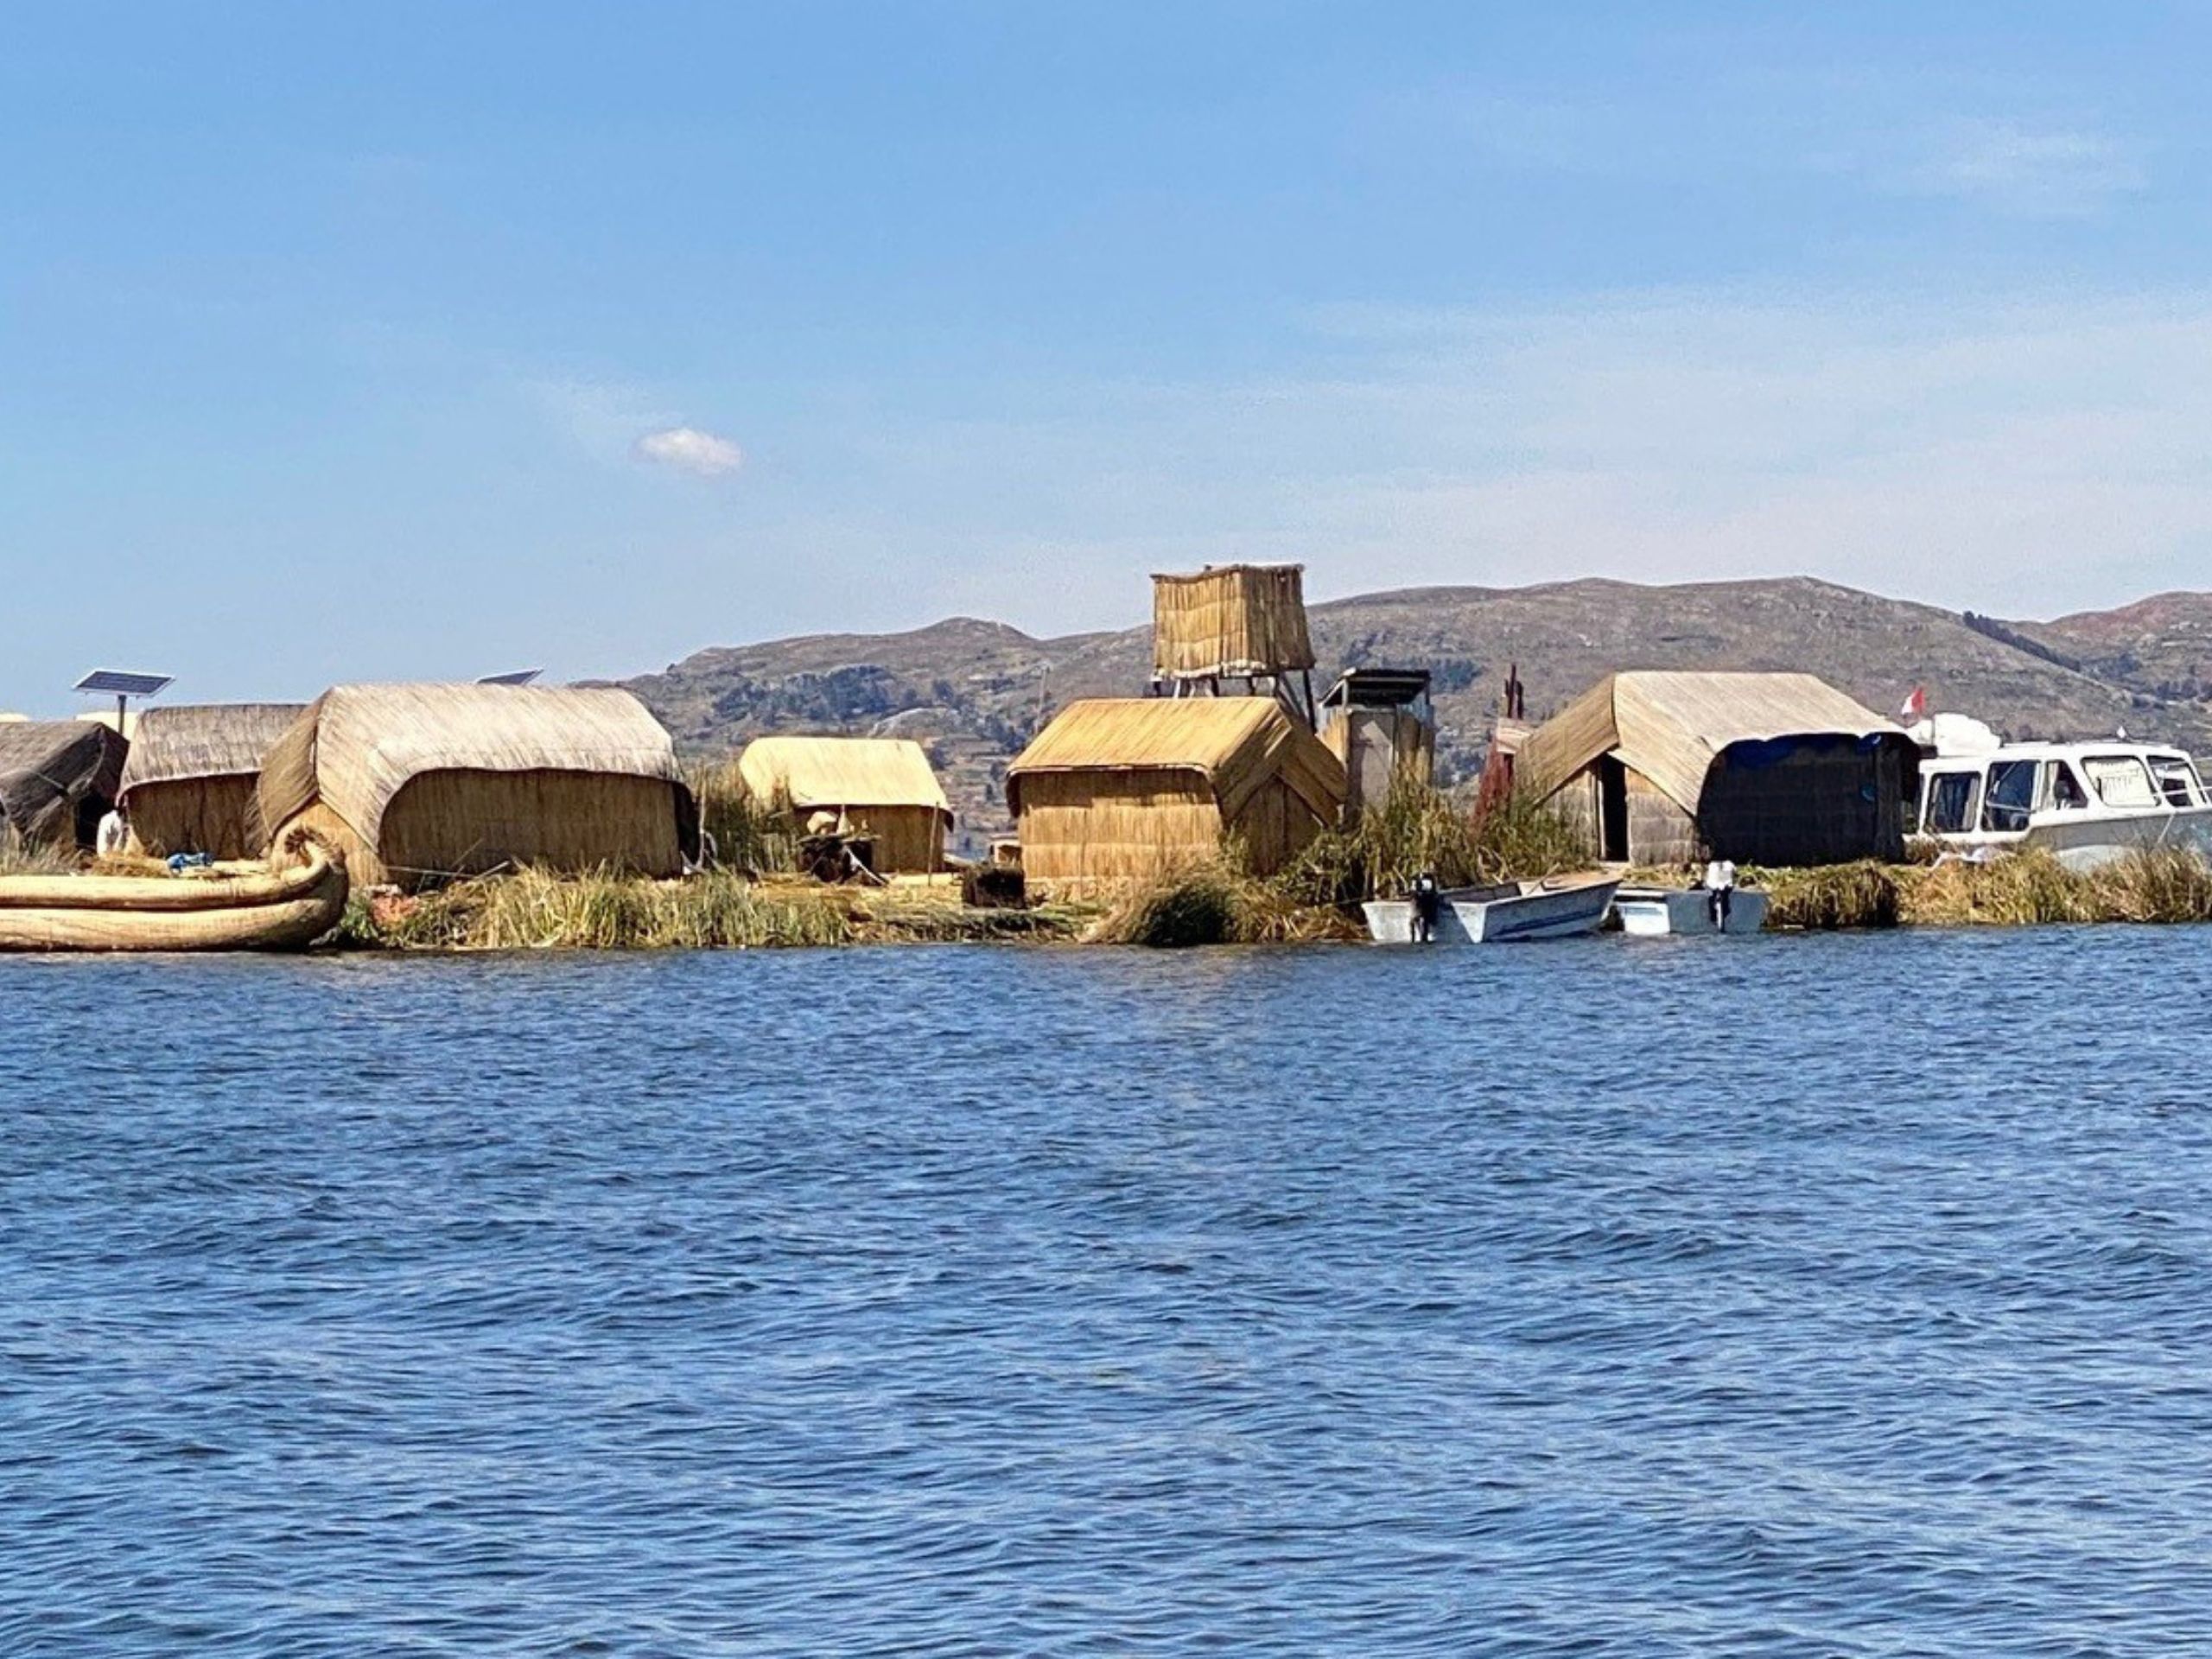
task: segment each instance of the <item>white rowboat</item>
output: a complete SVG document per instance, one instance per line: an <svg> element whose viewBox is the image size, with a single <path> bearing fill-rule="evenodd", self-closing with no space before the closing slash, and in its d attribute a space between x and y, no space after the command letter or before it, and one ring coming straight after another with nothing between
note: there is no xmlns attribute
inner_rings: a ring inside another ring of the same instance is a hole
<svg viewBox="0 0 2212 1659"><path fill-rule="evenodd" d="M1636 937L1714 934L1710 893L1701 889L1666 889L1653 887L1624 887L1617 893L1612 907L1624 933ZM1755 933L1762 929L1768 910L1768 894L1752 890L1737 889L1732 892L1725 931L1729 937Z"/></svg>
<svg viewBox="0 0 2212 1659"><path fill-rule="evenodd" d="M1434 942L1440 944L1484 944L1564 938L1593 932L1601 925L1618 886L1618 880L1599 877L1499 884L1496 886L1447 889L1441 893ZM1408 899L1371 900L1363 906L1370 935L1379 944L1413 943L1414 904Z"/></svg>

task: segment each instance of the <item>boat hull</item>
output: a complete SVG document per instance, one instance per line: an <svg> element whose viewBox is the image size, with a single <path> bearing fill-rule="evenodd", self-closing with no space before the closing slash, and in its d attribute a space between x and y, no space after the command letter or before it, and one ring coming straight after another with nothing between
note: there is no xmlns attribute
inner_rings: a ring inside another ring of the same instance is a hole
<svg viewBox="0 0 2212 1659"><path fill-rule="evenodd" d="M1633 937L1709 936L1714 933L1709 894L1700 889L1624 889L1616 895L1613 908L1624 932ZM1762 930L1769 907L1767 893L1739 888L1733 893L1725 932L1731 937L1755 933Z"/></svg>
<svg viewBox="0 0 2212 1659"><path fill-rule="evenodd" d="M293 867L206 879L85 875L0 878L0 951L130 952L297 950L336 927L344 912L348 886L344 862L318 844L310 844Z"/></svg>
<svg viewBox="0 0 2212 1659"><path fill-rule="evenodd" d="M2141 851L2182 850L2212 859L2212 808L2145 813L2135 817L2095 817L2081 821L2037 822L2013 844L2050 851L2064 868L2079 872L2090 872Z"/></svg>
<svg viewBox="0 0 2212 1659"><path fill-rule="evenodd" d="M1447 890L1441 896L1434 942L1440 944L1491 944L1564 938L1594 932L1602 924L1619 883L1601 880L1554 887L1535 882L1487 888ZM1380 944L1413 943L1413 905L1408 899L1369 901L1363 908L1371 938Z"/></svg>

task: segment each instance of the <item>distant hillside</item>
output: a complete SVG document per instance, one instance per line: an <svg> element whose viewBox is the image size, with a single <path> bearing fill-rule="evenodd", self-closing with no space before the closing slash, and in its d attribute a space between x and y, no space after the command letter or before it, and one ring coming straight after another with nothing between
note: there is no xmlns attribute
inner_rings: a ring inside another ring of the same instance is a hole
<svg viewBox="0 0 2212 1659"><path fill-rule="evenodd" d="M2167 702L2202 702L2212 699L2212 593L2162 594L2114 610L2075 613L2050 622L2012 624L2030 639L2067 655L2095 677Z"/></svg>
<svg viewBox="0 0 2212 1659"><path fill-rule="evenodd" d="M2212 683L2212 595L2181 594L2050 623L1993 622L1805 578L1662 587L1588 580L1519 588L1436 588L1368 594L1312 607L1320 685L1346 665L1426 666L1434 677L1440 727L1440 769L1451 780L1474 773L1506 666L1517 662L1534 717L1550 713L1605 671L1623 668L1801 670L1821 676L1879 712L1893 713L1913 686L1926 685L1934 708L1972 712L2017 736L2103 734L2120 727L2212 749L2212 706L2180 688ZM909 734L925 742L943 772L970 843L1004 827L1003 766L1052 710L1079 696L1141 694L1149 668L1149 626L1039 640L1001 624L957 618L912 632L891 635L822 635L702 651L661 672L627 681L692 754L726 752L766 731Z"/></svg>

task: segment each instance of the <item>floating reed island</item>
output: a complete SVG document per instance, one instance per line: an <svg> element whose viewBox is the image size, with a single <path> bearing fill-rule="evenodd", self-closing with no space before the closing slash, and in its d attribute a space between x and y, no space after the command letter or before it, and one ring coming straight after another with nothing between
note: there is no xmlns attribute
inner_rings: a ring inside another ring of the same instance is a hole
<svg viewBox="0 0 2212 1659"><path fill-rule="evenodd" d="M622 689L499 683L340 684L308 703L162 708L126 721L0 723L0 874L23 909L88 912L138 898L150 914L203 903L161 882L261 860L268 849L325 848L332 874L308 881L276 859L236 897L352 882L334 943L373 950L721 948L927 942L1230 944L1359 938L1363 906L1402 899L1420 877L1452 890L1542 883L1609 898L1624 876L1675 890L1697 885L1708 861L1734 866L1776 929L2212 920L2212 801L2189 757L2153 745L1999 746L1986 766L1942 745L1939 723L1909 732L1808 674L1624 671L1606 675L1539 726L1527 725L1517 671L1509 671L1479 779L1452 791L1436 786L1437 719L1427 668L1356 664L1319 698L1300 567L1236 564L1154 578L1154 660L1144 694L1047 706L1001 776L1014 835L979 863L954 857L956 817L925 747L905 737L846 732L779 733L688 766L654 715ZM91 862L92 843L116 849L120 828L137 865Z"/></svg>

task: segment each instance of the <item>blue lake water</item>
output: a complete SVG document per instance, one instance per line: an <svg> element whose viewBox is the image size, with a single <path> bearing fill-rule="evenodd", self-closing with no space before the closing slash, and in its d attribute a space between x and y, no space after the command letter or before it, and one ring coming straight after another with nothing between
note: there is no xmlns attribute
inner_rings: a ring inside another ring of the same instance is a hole
<svg viewBox="0 0 2212 1659"><path fill-rule="evenodd" d="M906 950L649 957L0 963L0 1654L31 1655L1134 1653L2162 1655L2212 1650L2212 1111L2202 1075L2212 931L2102 930L1543 945L1446 952Z"/></svg>

